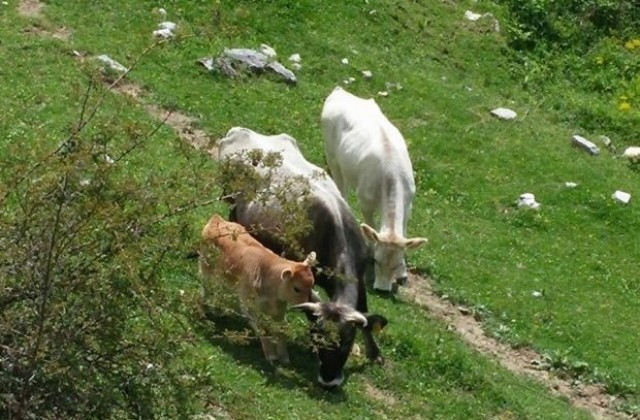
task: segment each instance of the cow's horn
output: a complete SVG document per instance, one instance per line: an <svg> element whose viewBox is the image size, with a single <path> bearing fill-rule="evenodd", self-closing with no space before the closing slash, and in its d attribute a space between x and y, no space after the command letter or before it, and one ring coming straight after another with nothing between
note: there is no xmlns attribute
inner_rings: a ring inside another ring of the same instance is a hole
<svg viewBox="0 0 640 420"><path fill-rule="evenodd" d="M308 265L310 265L314 263L316 259L316 253L312 251L306 258L303 262L303 264Z"/></svg>

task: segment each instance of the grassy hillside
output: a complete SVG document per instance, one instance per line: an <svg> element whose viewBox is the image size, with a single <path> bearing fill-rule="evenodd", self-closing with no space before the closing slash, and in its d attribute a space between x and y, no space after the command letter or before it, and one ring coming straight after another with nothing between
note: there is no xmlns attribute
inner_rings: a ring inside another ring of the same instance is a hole
<svg viewBox="0 0 640 420"><path fill-rule="evenodd" d="M582 380L601 379L613 394L628 397L621 409L638 413L640 369L634 349L640 346L635 308L640 292L637 274L638 174L606 150L594 157L569 145L573 133L595 140L602 133L617 141L615 125L591 132L573 124L571 102L599 103L599 91L574 93L570 87L525 91L510 55L504 31L496 32L489 17L473 23L462 18L466 9L492 13L505 28L506 11L489 2L392 1L316 2L196 1L140 2L51 0L37 17L18 16L16 1L2 7L2 75L3 123L0 128L2 194L13 188L12 177L58 145L78 119L93 66L75 59L72 50L90 56L105 54L128 66L154 42L151 33L162 19L156 7L165 7L168 19L178 24L178 37L152 47L126 78L143 87L146 100L198 117L200 126L213 138L221 138L231 126L245 126L268 134L287 132L296 138L307 159L322 166L324 160L319 118L323 100L333 87L354 76L348 90L365 97L376 96L381 108L406 136L419 186L408 235L429 237L431 243L408 257L413 269L432 278L439 293L474 307L492 333L513 344L529 346L547 356L551 368ZM272 368L263 361L255 339L244 345L219 337L220 331L191 313L199 288L195 263L181 259L197 242L200 228L212 211L226 211L222 205L210 205L176 215L154 233L151 241L167 241L169 251L153 289L178 301L163 310L176 312L180 322L163 325L168 334L186 335L179 350L163 360L165 371L157 373L159 380L139 383L152 389L181 389L169 398L160 390L147 408L116 384L113 416L179 416L201 412L226 413L233 418L576 418L589 417L529 380L513 374L469 348L416 304L373 296L369 306L392 321L379 339L388 363L383 367L370 366L357 356L350 362L347 382L342 390L331 394L314 386L316 361L302 345L293 346L291 368ZM157 205L145 207L150 220L177 206L217 197L215 162L185 146L164 126L120 165L122 177L150 190ZM226 47L257 47L264 42L275 48L284 64L291 53L302 55L297 87L289 86L270 77L252 76L234 80L206 72L195 60L219 54ZM122 151L142 133L153 132L154 120L134 102L110 92L85 135L96 142L105 137L111 151ZM537 213L516 208L515 201L522 192L532 192L543 205ZM514 121L500 121L488 113L500 105L519 113ZM617 189L632 193L632 202L624 207L609 197ZM62 26L72 34L66 41L49 36ZM299 337L305 326L301 316L290 316ZM159 247L149 247L147 258L163 252ZM360 71L371 70L373 78L366 81ZM2 205L18 215L10 200ZM566 188L566 181L577 182L577 189ZM144 328L158 328L153 321Z"/></svg>

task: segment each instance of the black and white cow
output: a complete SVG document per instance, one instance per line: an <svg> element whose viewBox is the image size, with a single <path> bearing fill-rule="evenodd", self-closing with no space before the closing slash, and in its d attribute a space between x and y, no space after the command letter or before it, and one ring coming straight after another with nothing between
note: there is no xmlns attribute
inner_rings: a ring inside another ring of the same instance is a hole
<svg viewBox="0 0 640 420"><path fill-rule="evenodd" d="M315 301L296 306L317 322L316 328L320 333L316 342L320 364L318 380L325 388L340 385L344 379L343 369L352 348L358 328L363 332L367 355L370 360L381 362L380 351L372 333L386 325L387 320L379 315L368 314L365 280L365 274L372 262L372 255L353 213L330 177L323 170L307 161L300 152L296 140L285 134L266 136L245 128L234 127L220 142L220 157L223 165L233 163L240 172L252 168L258 172L263 182L251 182L244 187L235 187L236 191L230 191L234 205L230 218L250 229L262 243L277 253L284 251L291 254L293 248L286 244L273 233L284 229L289 222L288 201L305 202L305 210L310 226L295 238L302 251L315 250L317 262L316 283L326 291L330 298L330 302ZM278 153L282 161L270 168L256 161L256 153ZM331 321L338 325L338 340L332 342L324 336ZM281 189L286 191L283 198Z"/></svg>

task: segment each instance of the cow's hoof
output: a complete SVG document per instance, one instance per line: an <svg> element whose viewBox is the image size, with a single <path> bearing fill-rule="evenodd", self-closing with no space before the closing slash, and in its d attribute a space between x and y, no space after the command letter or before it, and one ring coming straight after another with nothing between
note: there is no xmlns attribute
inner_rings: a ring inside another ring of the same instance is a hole
<svg viewBox="0 0 640 420"><path fill-rule="evenodd" d="M385 363L384 358L383 360L382 356L378 355L378 356L371 358L371 362L374 364L379 365L384 365Z"/></svg>

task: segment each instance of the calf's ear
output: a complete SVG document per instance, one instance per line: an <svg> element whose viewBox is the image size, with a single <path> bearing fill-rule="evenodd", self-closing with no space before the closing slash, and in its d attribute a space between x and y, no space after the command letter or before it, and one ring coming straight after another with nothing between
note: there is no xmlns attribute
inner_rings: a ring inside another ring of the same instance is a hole
<svg viewBox="0 0 640 420"><path fill-rule="evenodd" d="M288 280L292 278L293 276L293 272L290 268L286 268L282 270L281 275L281 279L284 280Z"/></svg>
<svg viewBox="0 0 640 420"><path fill-rule="evenodd" d="M428 242L428 238L417 237L415 238L406 239L404 243L404 247L407 249L414 249L419 247Z"/></svg>
<svg viewBox="0 0 640 420"><path fill-rule="evenodd" d="M366 238L367 238L375 242L379 242L379 235L377 231L376 230L365 223L362 223L360 226L362 231Z"/></svg>

